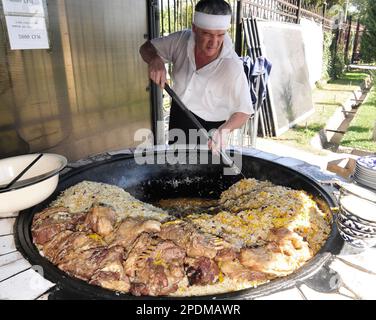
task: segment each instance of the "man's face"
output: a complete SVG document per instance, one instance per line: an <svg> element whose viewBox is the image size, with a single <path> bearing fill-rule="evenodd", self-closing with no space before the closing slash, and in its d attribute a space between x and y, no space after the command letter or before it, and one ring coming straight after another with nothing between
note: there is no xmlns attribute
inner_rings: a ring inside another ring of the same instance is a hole
<svg viewBox="0 0 376 320"><path fill-rule="evenodd" d="M208 30L199 28L194 25L193 24L192 29L195 34L196 48L203 54L207 57L212 57L218 55L221 49L226 31L222 30Z"/></svg>

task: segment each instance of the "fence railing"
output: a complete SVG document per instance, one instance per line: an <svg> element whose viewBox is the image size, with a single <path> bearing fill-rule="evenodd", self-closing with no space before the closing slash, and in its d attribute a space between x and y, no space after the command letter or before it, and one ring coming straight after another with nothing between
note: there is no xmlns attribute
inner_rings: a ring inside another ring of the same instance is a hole
<svg viewBox="0 0 376 320"><path fill-rule="evenodd" d="M292 23L299 23L300 18L302 17L315 20L318 23L322 23L324 30L332 30L338 28L338 23L335 18L331 18L325 2L323 5L317 6L306 4L306 0L241 0L243 17L248 17L252 16L264 20L285 22ZM343 29L347 29L347 22L342 22L340 28ZM355 31L356 26L352 25L352 30Z"/></svg>
<svg viewBox="0 0 376 320"><path fill-rule="evenodd" d="M329 31L340 27L346 33L347 28L349 27L347 22L341 23L339 26L337 20L329 16L326 4L320 6L308 5L305 0L228 0L233 12L233 16L230 34L235 43L236 38L237 26L240 22L242 18L253 17L264 20L292 23L298 23L302 17L312 19L318 23L322 23L324 30ZM160 16L160 35L163 36L173 32L191 27L194 8L199 0L155 0L158 4L158 9ZM352 23L351 29L354 33L356 30L356 23Z"/></svg>
<svg viewBox="0 0 376 320"><path fill-rule="evenodd" d="M326 3L320 6L307 5L305 0L240 0L242 18L247 18L254 17L262 20L283 22L296 24L300 22L301 18L306 18L322 24L324 30L330 32L334 32L336 41L340 48L342 44L345 49L346 58L349 54L351 43L353 44L352 51L355 52L359 51L360 38L364 28L355 21L348 20L342 22L343 16L335 15L331 17L327 9ZM243 42L240 35L238 35L237 53L243 53L240 41ZM351 60L352 61L357 57L353 53Z"/></svg>
<svg viewBox="0 0 376 320"><path fill-rule="evenodd" d="M298 12L299 6L297 5L298 0L292 0L288 1L280 0L243 0L242 3L243 11L242 9L243 17L249 17L251 16L266 20L285 22L296 23L298 18Z"/></svg>
<svg viewBox="0 0 376 320"><path fill-rule="evenodd" d="M247 17L251 16L266 20L287 22L292 23L299 23L299 19L302 17L313 19L318 22L323 23L324 27L328 29L332 29L336 27L333 19L329 17L326 5L317 6L306 4L306 0L228 0L233 10L233 24L235 24L237 15L238 2L241 3L243 17ZM158 4L160 15L160 34L165 35L182 29L191 27L192 17L193 12L198 0L155 0ZM231 32L235 32L235 28L231 28Z"/></svg>
<svg viewBox="0 0 376 320"><path fill-rule="evenodd" d="M312 18L317 22L323 23L324 27L330 29L333 21L326 16L326 4L320 7L318 6L306 5L304 0L243 0L243 13L245 17L253 16L261 19L275 21L294 23L299 23L300 17Z"/></svg>

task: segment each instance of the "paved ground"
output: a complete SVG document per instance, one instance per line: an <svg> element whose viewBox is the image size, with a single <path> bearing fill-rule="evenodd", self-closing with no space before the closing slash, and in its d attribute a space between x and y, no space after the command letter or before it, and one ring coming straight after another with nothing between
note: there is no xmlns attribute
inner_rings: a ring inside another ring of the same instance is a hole
<svg viewBox="0 0 376 320"><path fill-rule="evenodd" d="M328 162L337 159L352 158L356 159L358 156L341 153L336 153L325 150L326 155L321 156L286 145L273 140L269 139L258 138L256 142L256 148L262 151L272 153L284 157L290 157L298 159L319 167L323 170L326 170Z"/></svg>
<svg viewBox="0 0 376 320"><path fill-rule="evenodd" d="M368 70L376 70L376 66L368 65L357 65L351 64L350 63L349 68L353 69Z"/></svg>

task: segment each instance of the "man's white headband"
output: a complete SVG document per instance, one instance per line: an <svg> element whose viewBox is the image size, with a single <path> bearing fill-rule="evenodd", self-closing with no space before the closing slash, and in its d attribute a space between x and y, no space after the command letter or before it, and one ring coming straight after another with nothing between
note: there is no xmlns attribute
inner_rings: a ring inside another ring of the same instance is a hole
<svg viewBox="0 0 376 320"><path fill-rule="evenodd" d="M228 30L230 27L231 19L231 15L216 15L208 14L196 11L195 10L193 22L198 28L210 30Z"/></svg>

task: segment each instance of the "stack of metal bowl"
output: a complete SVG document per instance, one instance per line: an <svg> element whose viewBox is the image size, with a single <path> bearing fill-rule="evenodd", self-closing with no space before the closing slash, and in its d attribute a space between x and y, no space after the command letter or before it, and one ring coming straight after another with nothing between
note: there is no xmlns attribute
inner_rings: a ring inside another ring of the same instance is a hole
<svg viewBox="0 0 376 320"><path fill-rule="evenodd" d="M354 175L354 180L358 183L372 189L376 190L376 156L363 156L365 157L361 157L356 161L356 165Z"/></svg>
<svg viewBox="0 0 376 320"><path fill-rule="evenodd" d="M353 247L362 248L367 248L376 245L376 203L370 200L359 197L353 194L344 192L340 197L340 209L337 220L337 224L339 232L343 239Z"/></svg>

